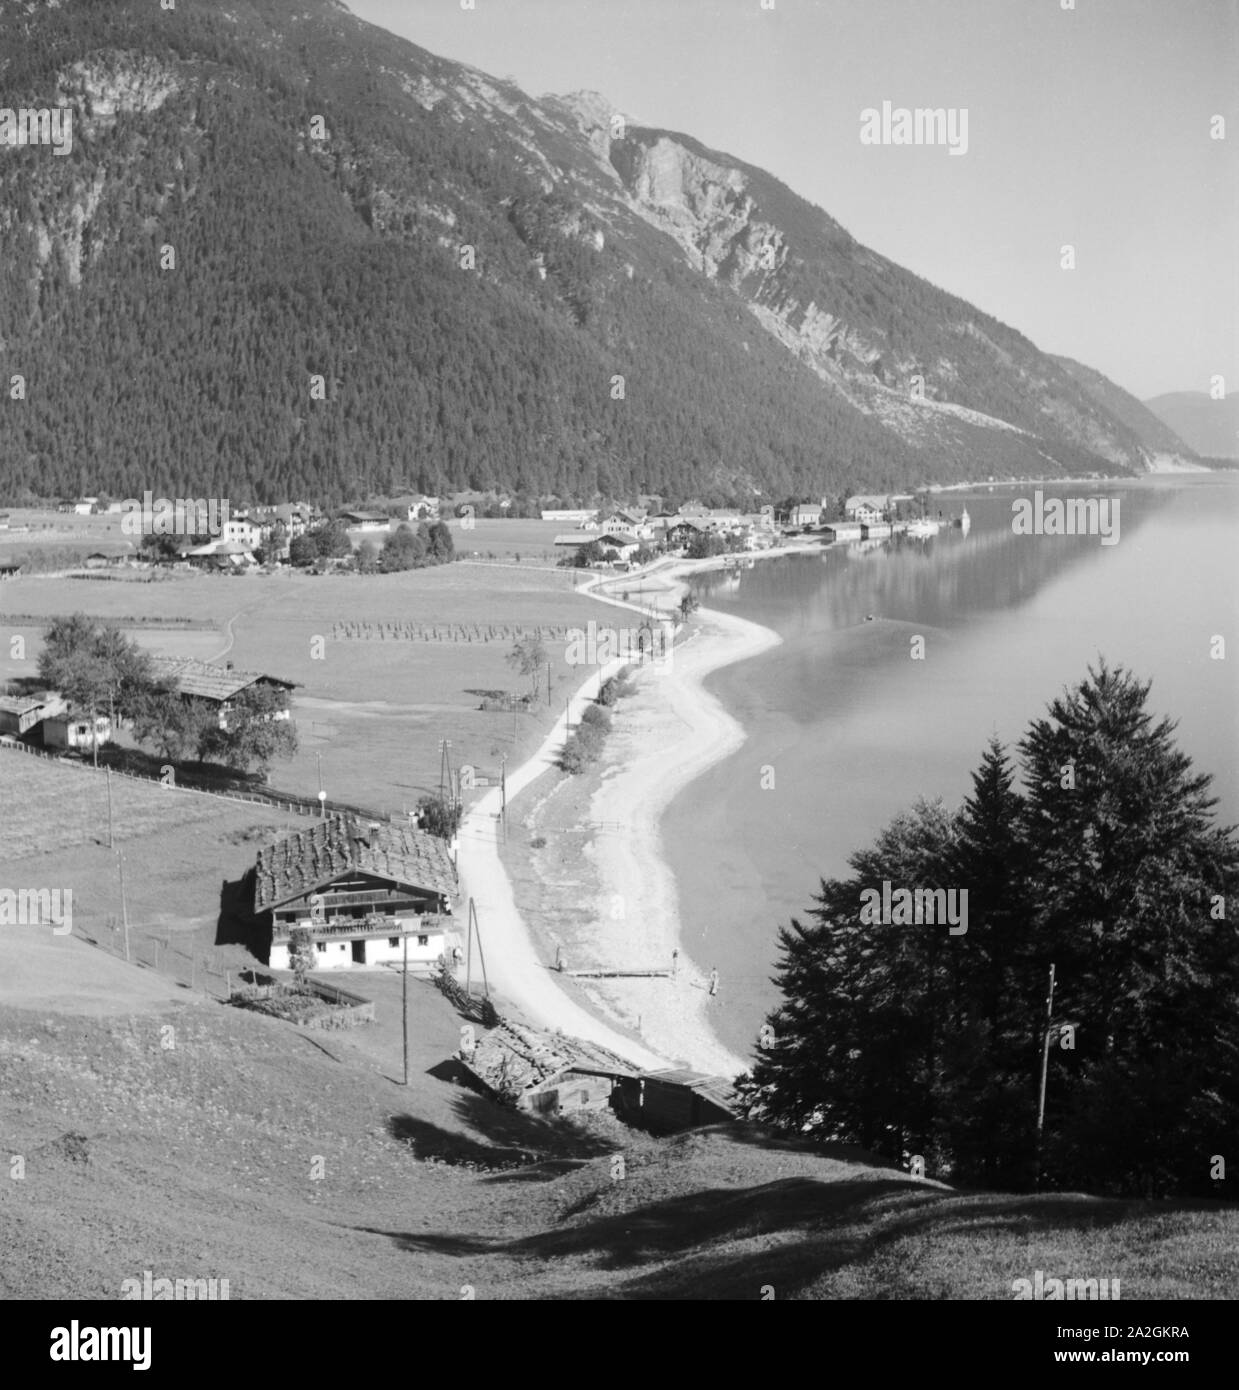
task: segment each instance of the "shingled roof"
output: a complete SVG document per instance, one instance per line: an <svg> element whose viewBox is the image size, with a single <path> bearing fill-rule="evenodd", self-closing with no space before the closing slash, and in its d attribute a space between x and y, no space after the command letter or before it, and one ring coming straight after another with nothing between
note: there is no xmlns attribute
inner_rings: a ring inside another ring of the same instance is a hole
<svg viewBox="0 0 1239 1390"><path fill-rule="evenodd" d="M733 1114L738 1113L739 1105L739 1096L733 1083L726 1078L683 1068L674 1068L645 1073L646 1079L686 1088Z"/></svg>
<svg viewBox="0 0 1239 1390"><path fill-rule="evenodd" d="M239 692L260 681L270 682L291 690L297 683L258 672L237 670L190 658L161 656L154 656L151 661L157 678L174 682L180 693L221 702L235 697Z"/></svg>
<svg viewBox="0 0 1239 1390"><path fill-rule="evenodd" d="M445 841L405 825L388 823L375 826L354 817L335 816L315 821L310 828L296 832L260 851L257 858L254 909L259 914L313 891L350 871L360 871L413 888L453 898L457 887L455 869Z"/></svg>
<svg viewBox="0 0 1239 1390"><path fill-rule="evenodd" d="M552 1035L506 1020L482 1036L471 1057L463 1058L466 1067L486 1085L496 1089L505 1078L524 1090L538 1086L569 1069L633 1078L637 1074L628 1062L603 1047L581 1039L560 1034Z"/></svg>

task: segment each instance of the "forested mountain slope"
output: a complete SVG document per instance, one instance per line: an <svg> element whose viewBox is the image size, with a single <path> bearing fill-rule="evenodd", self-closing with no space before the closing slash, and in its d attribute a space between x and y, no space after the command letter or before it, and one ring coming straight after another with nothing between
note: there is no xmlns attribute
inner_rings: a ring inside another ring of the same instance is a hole
<svg viewBox="0 0 1239 1390"><path fill-rule="evenodd" d="M966 478L1145 469L1151 449L1136 429L1018 333L859 245L831 218L765 174L682 136L620 123L601 97L534 98L360 22L332 0L249 0L164 11L146 0L0 1L0 88L11 105L73 105L72 153L40 147L0 149L0 497L156 490L246 500L304 497L331 503L371 493L468 488L585 498L649 491L707 499L808 495ZM326 399L312 399L311 377L324 378Z"/></svg>

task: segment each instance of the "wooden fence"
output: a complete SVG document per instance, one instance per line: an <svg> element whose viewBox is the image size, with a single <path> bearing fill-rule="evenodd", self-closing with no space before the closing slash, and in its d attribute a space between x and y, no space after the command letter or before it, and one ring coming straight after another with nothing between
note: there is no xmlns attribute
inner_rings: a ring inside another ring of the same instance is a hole
<svg viewBox="0 0 1239 1390"><path fill-rule="evenodd" d="M128 960L139 967L151 970L192 990L200 990L225 1003L233 992L231 971L213 966L191 943L188 950L171 936L148 926L131 924L128 933ZM89 930L76 921L73 932L78 937L120 959L126 959L125 929L110 916L106 923Z"/></svg>
<svg viewBox="0 0 1239 1390"><path fill-rule="evenodd" d="M500 1017L488 998L477 998L466 992L445 965L441 964L432 980L461 1015L488 1028L499 1025Z"/></svg>
<svg viewBox="0 0 1239 1390"><path fill-rule="evenodd" d="M317 799L279 790L198 787L175 782L167 783L158 775L135 772L111 767L112 775L144 783L157 785L170 790L265 805L294 814L321 817L324 810ZM9 742L0 741L0 748L60 762L65 765L87 772L107 773L107 768L103 763L96 767L91 761L67 758L60 751L43 749L14 740ZM363 807L338 801L327 803L327 814L347 813L369 820L403 823L409 820L408 812Z"/></svg>

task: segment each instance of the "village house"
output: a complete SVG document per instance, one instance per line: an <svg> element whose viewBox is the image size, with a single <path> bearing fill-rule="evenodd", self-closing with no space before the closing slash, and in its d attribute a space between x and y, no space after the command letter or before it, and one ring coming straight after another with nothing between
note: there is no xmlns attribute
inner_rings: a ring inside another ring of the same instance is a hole
<svg viewBox="0 0 1239 1390"><path fill-rule="evenodd" d="M332 816L294 833L258 853L255 871L253 910L270 927L269 966L279 969L292 968L289 950L292 928L308 928L313 942L316 968L333 969L373 966L403 961L406 951L411 966L428 971L443 953L452 902L458 892L454 863L445 841L405 825L368 822L353 816Z"/></svg>
<svg viewBox="0 0 1239 1390"><path fill-rule="evenodd" d="M405 518L408 522L429 521L437 521L440 516L440 502L438 498L425 495L416 495L408 499L402 498L398 502L404 507Z"/></svg>
<svg viewBox="0 0 1239 1390"><path fill-rule="evenodd" d="M822 512L821 504L809 503L794 505L788 512L788 524L793 527L819 526L821 522Z"/></svg>
<svg viewBox="0 0 1239 1390"><path fill-rule="evenodd" d="M281 691L285 696L284 707L272 716L279 721L290 718L291 693L296 687L296 683L259 672L236 670L231 665L221 666L188 658L155 655L151 658L154 675L161 684L179 694L188 702L202 702L217 712L219 729L227 731L227 717L237 696L251 687L264 687Z"/></svg>
<svg viewBox="0 0 1239 1390"><path fill-rule="evenodd" d="M653 529L647 524L645 513L629 509L619 509L607 515L598 514L599 529L603 531L613 531L630 534L639 538L648 539L653 533Z"/></svg>
<svg viewBox="0 0 1239 1390"><path fill-rule="evenodd" d="M220 541L207 542L200 546L183 548L177 553L192 566L199 569L222 571L248 568L256 563L251 547L239 541Z"/></svg>
<svg viewBox="0 0 1239 1390"><path fill-rule="evenodd" d="M92 721L89 712L68 711L44 717L42 721L42 739L44 748L68 751L91 751L113 741L112 722L107 715L97 714Z"/></svg>
<svg viewBox="0 0 1239 1390"><path fill-rule="evenodd" d="M859 521L851 520L833 520L825 524L824 531L827 538L832 541L858 540L862 538L863 527Z"/></svg>
<svg viewBox="0 0 1239 1390"><path fill-rule="evenodd" d="M845 516L849 519L864 523L885 520L891 499L888 495L862 495L853 496L846 499L844 508Z"/></svg>
<svg viewBox="0 0 1239 1390"><path fill-rule="evenodd" d="M228 515L220 540L226 543L240 544L247 552L262 545L264 537L263 527L245 511Z"/></svg>
<svg viewBox="0 0 1239 1390"><path fill-rule="evenodd" d="M340 513L341 518L349 530L355 530L366 532L386 531L390 529L391 519L386 514L372 511L350 510Z"/></svg>
<svg viewBox="0 0 1239 1390"><path fill-rule="evenodd" d="M40 723L48 717L64 713L67 702L57 693L45 692L37 695L0 696L0 734L19 736L36 731Z"/></svg>
<svg viewBox="0 0 1239 1390"><path fill-rule="evenodd" d="M618 561L629 561L641 546L641 541L637 536L623 531L611 529L600 529L595 539L606 550L615 550Z"/></svg>
<svg viewBox="0 0 1239 1390"><path fill-rule="evenodd" d="M689 545L696 536L706 533L711 529L703 519L677 516L664 519L663 543L669 550L679 550Z"/></svg>

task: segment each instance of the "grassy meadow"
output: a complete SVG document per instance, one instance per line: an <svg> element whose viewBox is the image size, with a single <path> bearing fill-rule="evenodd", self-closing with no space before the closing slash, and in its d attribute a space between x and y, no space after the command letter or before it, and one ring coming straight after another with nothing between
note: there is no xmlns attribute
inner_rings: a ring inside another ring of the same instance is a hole
<svg viewBox="0 0 1239 1390"><path fill-rule="evenodd" d="M398 1003L380 1000L384 1029L310 1037L301 1029L184 995L180 1004L137 998L129 1016L89 1016L55 999L34 1007L0 1006L0 1118L8 1151L25 1159L25 1180L0 1184L0 1223L8 1255L0 1265L0 1298L115 1299L124 1279L136 1276L228 1278L231 1299L326 1298L458 1301L469 1285L478 1300L699 1299L778 1300L925 1299L1012 1300L1012 1281L1035 1275L1121 1279L1123 1300L1231 1297L1239 1274L1239 1212L1222 1202L1119 1202L1066 1193L1034 1197L954 1191L875 1164L862 1150L811 1151L735 1124L656 1141L603 1115L584 1122L550 1121L504 1108L455 1083L460 1021L431 985L411 983L410 1086L400 1086ZM171 1024L176 1047L160 1045ZM1170 1303L1157 1321L1177 1320Z"/></svg>
<svg viewBox="0 0 1239 1390"><path fill-rule="evenodd" d="M0 782L10 803L23 809L6 826L0 887L72 889L74 923L94 936L122 918L117 851L124 855L125 889L130 921L135 928L161 933L193 933L206 944L214 942L224 880L236 881L251 867L259 847L306 823L304 818L264 805L236 802L118 776L111 777L112 820L116 850L108 848L108 786L103 772L0 749Z"/></svg>
<svg viewBox="0 0 1239 1390"><path fill-rule="evenodd" d="M386 576L279 574L242 576L186 574L159 581L19 578L0 587L0 682L36 675L42 629L37 625L15 626L6 619L16 615L39 620L77 611L108 619L188 618L214 627L185 630L133 626L128 633L153 652L222 660L298 682L293 711L302 744L297 759L272 768L273 785L312 796L318 789L318 757L328 798L401 811L438 786L440 740L450 740L453 761L496 771L501 757L519 759L543 738L567 694L586 674L565 662L565 633L589 621L611 622L616 611L575 590L574 574L513 565L458 564ZM540 704L532 716L482 712L478 707L486 690L524 691L529 685L504 661L517 633L542 629L551 665L551 704L546 704L546 673L542 672ZM396 637L396 623L421 631L414 641ZM14 660L11 638L24 639L24 657Z"/></svg>

